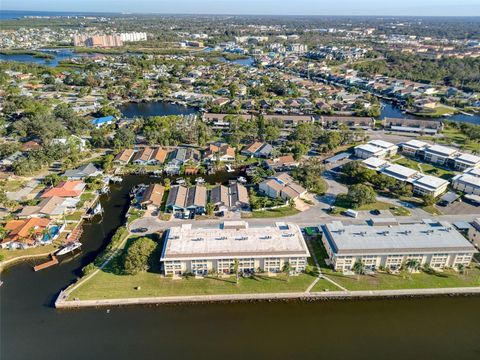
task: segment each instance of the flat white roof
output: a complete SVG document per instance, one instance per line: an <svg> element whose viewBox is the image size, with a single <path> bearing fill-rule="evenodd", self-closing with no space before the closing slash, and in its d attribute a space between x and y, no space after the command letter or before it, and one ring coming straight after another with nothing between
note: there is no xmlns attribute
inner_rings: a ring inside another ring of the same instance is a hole
<svg viewBox="0 0 480 360"><path fill-rule="evenodd" d="M173 227L168 230L161 260L176 260L234 258L257 257L268 257L272 256L281 257L295 256L304 257L310 256L303 236L298 226L292 223L276 223L271 226L256 227L250 226L227 226L228 222L223 226L196 228L189 224Z"/></svg>
<svg viewBox="0 0 480 360"><path fill-rule="evenodd" d="M428 175L425 175L415 180L413 184L416 186L429 188L432 189L438 189L446 185L448 185L449 181L440 178Z"/></svg>
<svg viewBox="0 0 480 360"><path fill-rule="evenodd" d="M377 154L385 152L385 149L369 144L363 144L355 147L355 149L360 149L365 152L368 152L373 154Z"/></svg>
<svg viewBox="0 0 480 360"><path fill-rule="evenodd" d="M463 162L468 164L475 165L480 164L480 157L471 154L465 153L463 153L458 156L454 159L457 161Z"/></svg>
<svg viewBox="0 0 480 360"><path fill-rule="evenodd" d="M330 224L322 225L322 230L333 251L339 255L389 254L422 253L451 252L475 252L473 245L467 240L447 222L434 222L415 224L405 224L385 226L355 225L345 225L340 222L334 222Z"/></svg>
<svg viewBox="0 0 480 360"><path fill-rule="evenodd" d="M389 149L393 147L397 147L398 146L394 144L386 141L380 140L371 140L373 141L369 141L368 144L385 149Z"/></svg>
<svg viewBox="0 0 480 360"><path fill-rule="evenodd" d="M465 170L464 173L467 174L477 177L480 177L480 168L469 168Z"/></svg>
<svg viewBox="0 0 480 360"><path fill-rule="evenodd" d="M425 151L427 152L431 152L439 154L445 156L450 156L457 152L457 150L452 148L439 145L431 145L433 146L429 146Z"/></svg>
<svg viewBox="0 0 480 360"><path fill-rule="evenodd" d="M416 140L411 140L402 144L405 146L412 147L412 148L421 149L426 147L430 145L430 144L427 143L422 141Z"/></svg>
<svg viewBox="0 0 480 360"><path fill-rule="evenodd" d="M381 170L381 172L389 173L387 175L394 177L398 179L403 180L408 179L414 176L419 172L415 170L401 165L395 164L392 165L387 167Z"/></svg>
<svg viewBox="0 0 480 360"><path fill-rule="evenodd" d="M453 178L453 182L457 181L462 182L466 184L471 185L476 187L480 187L480 177L473 176L468 174L459 174Z"/></svg>
<svg viewBox="0 0 480 360"><path fill-rule="evenodd" d="M389 164L389 162L385 160L375 157L370 157L362 161L366 166L375 169L377 169L381 167Z"/></svg>

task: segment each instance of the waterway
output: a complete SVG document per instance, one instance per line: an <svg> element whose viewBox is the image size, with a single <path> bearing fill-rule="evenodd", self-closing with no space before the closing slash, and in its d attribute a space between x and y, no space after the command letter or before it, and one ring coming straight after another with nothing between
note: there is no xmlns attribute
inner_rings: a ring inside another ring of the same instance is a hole
<svg viewBox="0 0 480 360"><path fill-rule="evenodd" d="M387 117L392 118L398 118L419 119L428 120L429 118L422 117L418 117L410 114L404 114L400 108L388 102L382 102L383 107L381 112L380 119ZM480 124L480 114L477 113L470 116L462 114L458 114L448 117L443 117L439 119L441 120L467 122L476 124Z"/></svg>
<svg viewBox="0 0 480 360"><path fill-rule="evenodd" d="M180 115L186 115L194 113L198 110L192 107L183 106L171 103L164 101L152 101L150 102L130 102L122 104L119 109L123 115L128 118L132 118L136 116L148 117L153 116Z"/></svg>
<svg viewBox="0 0 480 360"><path fill-rule="evenodd" d="M24 54L0 54L0 61L12 61L24 63L33 63L50 67L54 67L58 66L61 61L68 60L75 58L90 57L94 57L98 55L94 53L76 53L71 49L60 49L58 50L44 49L39 51L53 56L53 58L46 58L36 57L32 55Z"/></svg>
<svg viewBox="0 0 480 360"><path fill-rule="evenodd" d="M11 267L1 274L4 283L0 290L0 358L4 360L59 359L160 359L224 358L235 359L314 359L327 358L340 359L352 357L356 359L403 359L412 357L430 359L477 359L480 354L480 334L478 330L480 297L468 297L386 300L267 303L172 305L144 307L58 311L51 306L59 291L75 281L83 266L91 262L106 245L117 227L121 225L128 206L128 192L135 184L154 182L159 179L137 176L127 176L121 185L114 185L110 194L101 198L105 211L103 221L85 225L82 253L72 258L66 257L60 265L35 273L32 269L33 261ZM225 179L223 174L207 179L213 182Z"/></svg>

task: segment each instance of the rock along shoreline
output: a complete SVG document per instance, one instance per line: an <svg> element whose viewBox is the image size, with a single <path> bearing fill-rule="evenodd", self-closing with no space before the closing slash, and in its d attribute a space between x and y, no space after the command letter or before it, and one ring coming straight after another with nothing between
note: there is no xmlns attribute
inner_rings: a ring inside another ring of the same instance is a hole
<svg viewBox="0 0 480 360"><path fill-rule="evenodd" d="M215 303L219 302L228 303L236 302L279 301L287 301L291 300L306 301L331 300L366 299L371 299L375 298L379 299L398 298L421 297L446 296L463 296L480 295L480 287L473 287L469 288L454 288L420 289L382 290L348 291L339 291L306 293L302 292L288 293L235 294L204 295L182 296L154 297L145 297L117 299L79 300L67 300L68 294L63 291L60 293L55 302L55 308L62 309L90 308L95 307L127 306L140 305L179 304L192 303Z"/></svg>

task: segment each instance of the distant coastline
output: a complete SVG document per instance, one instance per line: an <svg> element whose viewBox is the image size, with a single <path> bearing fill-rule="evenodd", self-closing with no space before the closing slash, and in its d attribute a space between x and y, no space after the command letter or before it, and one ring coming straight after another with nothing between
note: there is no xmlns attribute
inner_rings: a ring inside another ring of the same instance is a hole
<svg viewBox="0 0 480 360"><path fill-rule="evenodd" d="M118 15L121 13L106 13L86 12L64 11L42 11L20 10L2 10L0 13L0 20L8 20L26 17L54 17L77 16L105 16Z"/></svg>

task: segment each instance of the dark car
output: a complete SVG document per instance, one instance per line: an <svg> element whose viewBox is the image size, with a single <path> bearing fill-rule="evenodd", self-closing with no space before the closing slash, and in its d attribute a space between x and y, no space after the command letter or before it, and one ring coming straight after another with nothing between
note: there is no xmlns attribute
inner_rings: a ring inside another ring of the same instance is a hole
<svg viewBox="0 0 480 360"><path fill-rule="evenodd" d="M141 227L143 228L136 228L131 230L132 233L143 233L148 231L148 229L146 228Z"/></svg>
<svg viewBox="0 0 480 360"><path fill-rule="evenodd" d="M376 209L372 210L369 212L373 215L380 215L380 210Z"/></svg>

